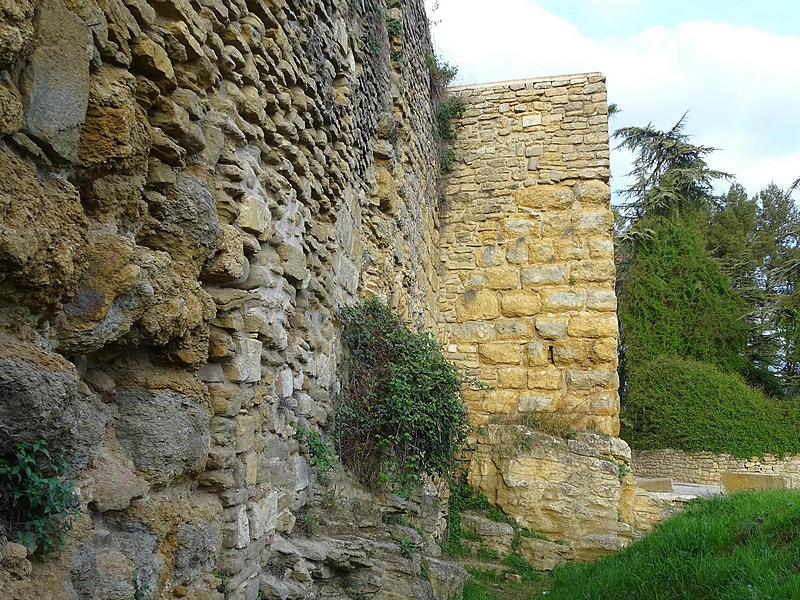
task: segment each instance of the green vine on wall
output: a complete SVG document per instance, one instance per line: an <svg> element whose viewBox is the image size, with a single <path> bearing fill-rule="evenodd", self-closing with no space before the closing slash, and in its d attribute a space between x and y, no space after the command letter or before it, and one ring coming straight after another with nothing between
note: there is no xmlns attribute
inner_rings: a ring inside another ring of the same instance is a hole
<svg viewBox="0 0 800 600"><path fill-rule="evenodd" d="M80 508L74 482L70 476L70 468L63 450L51 453L43 439L29 443L18 443L8 455L0 457L0 525L8 538L35 549L45 559L54 551L62 548Z"/></svg>
<svg viewBox="0 0 800 600"><path fill-rule="evenodd" d="M341 310L342 336L345 352L342 385L337 407L332 417L335 442L341 461L364 483L406 495L414 491L423 478L430 475L450 475L469 428L466 409L460 391L465 378L442 354L437 340L429 332L417 333L408 330L394 311L373 297Z"/></svg>

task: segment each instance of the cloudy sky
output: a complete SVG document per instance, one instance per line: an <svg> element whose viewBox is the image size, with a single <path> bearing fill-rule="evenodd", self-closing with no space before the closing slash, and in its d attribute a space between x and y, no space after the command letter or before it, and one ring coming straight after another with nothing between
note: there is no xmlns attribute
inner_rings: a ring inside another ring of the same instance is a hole
<svg viewBox="0 0 800 600"><path fill-rule="evenodd" d="M456 84L462 84L558 74L599 71L606 75L609 99L623 111L612 119L610 128L651 123L660 129L670 128L686 110L690 111L687 129L694 142L719 148L710 160L712 167L732 172L752 195L772 181L785 188L800 174L800 0L490 0L428 0L436 52L460 69ZM612 153L612 187L619 190L630 167L630 157L619 151Z"/></svg>

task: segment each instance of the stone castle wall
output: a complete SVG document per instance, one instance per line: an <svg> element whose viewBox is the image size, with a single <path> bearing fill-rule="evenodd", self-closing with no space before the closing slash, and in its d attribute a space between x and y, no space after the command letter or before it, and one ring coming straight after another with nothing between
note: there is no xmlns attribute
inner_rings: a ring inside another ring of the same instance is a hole
<svg viewBox="0 0 800 600"><path fill-rule="evenodd" d="M617 434L616 332L604 82L595 74L455 89L468 105L458 131L446 210L437 203L438 164L427 60L431 45L422 1L284 0L24 0L0 5L0 447L41 439L68 452L81 496L80 514L63 550L45 561L10 543L0 567L0 596L9 598L253 600L263 598L450 598L458 593L466 572L443 559L434 540L444 527L442 493L432 484L411 500L366 490L341 472L322 485L297 430L324 430L337 388L337 307L374 292L416 327L437 329L451 357L494 389L465 391L472 419L489 428L475 440L474 482L513 517L570 545L559 556L589 557L618 548L632 532L613 515L631 513L631 487L617 476L629 452ZM530 433L530 425L543 414L582 431L577 441ZM553 460L549 485L534 473L543 460ZM409 540L422 551L404 557L397 539ZM408 513L415 529L385 517ZM582 506L601 489L603 500Z"/></svg>
<svg viewBox="0 0 800 600"><path fill-rule="evenodd" d="M438 259L435 220L436 152L426 57L431 50L423 2L407 0L388 10L385 3L342 0L20 0L0 7L0 446L44 438L52 448L64 447L76 472L82 511L64 550L46 562L19 560L0 574L0 597L18 599L128 600L132 597L222 599L343 597L345 588L381 597L447 597L462 575L437 558L435 544L412 561L402 556L381 516L397 510L415 510L428 532L441 529L441 508L436 496L424 495L413 505L370 493L341 476L329 491L315 484L315 473L294 432L323 427L335 392L338 351L334 311L368 292L381 296L417 327L437 322ZM338 510L324 509L327 529L306 540L323 492L333 494ZM402 22L402 31L389 36L387 18ZM431 581L416 577L424 555Z"/></svg>
<svg viewBox="0 0 800 600"><path fill-rule="evenodd" d="M562 421L614 435L618 433L617 323L610 201L607 105L604 79L599 73L457 88L451 91L467 104L455 142L456 167L448 182L441 250L446 273L439 301L443 319L442 338L452 358L493 389L467 392L470 411L477 424L504 414L514 421L527 414L556 413Z"/></svg>
<svg viewBox="0 0 800 600"><path fill-rule="evenodd" d="M790 455L782 458L772 455L743 459L727 454L716 454L708 452L688 452L670 449L633 452L631 467L635 475L644 478L670 478L677 481L711 485L721 485L722 477L727 473L767 474L784 477L788 487L800 488L800 456Z"/></svg>
<svg viewBox="0 0 800 600"><path fill-rule="evenodd" d="M633 478L620 476L630 459L630 448L618 435L617 324L609 180L609 157L605 79L598 73L459 87L450 90L467 105L455 141L455 169L449 179L441 240L444 275L440 292L441 336L451 359L489 387L464 391L471 417L477 427L468 481L521 524L563 544L557 555L591 559L624 546L635 536L635 527L652 519L641 512L657 513L642 493L637 495Z"/></svg>

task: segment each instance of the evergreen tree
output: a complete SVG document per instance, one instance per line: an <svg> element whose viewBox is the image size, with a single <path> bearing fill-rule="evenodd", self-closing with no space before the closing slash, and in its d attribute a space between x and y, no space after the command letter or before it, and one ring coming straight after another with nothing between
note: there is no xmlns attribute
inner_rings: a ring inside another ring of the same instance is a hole
<svg viewBox="0 0 800 600"><path fill-rule="evenodd" d="M657 130L650 123L645 127L628 127L615 130L614 137L621 140L618 148L624 148L637 154L630 174L634 179L634 183L622 192L630 201L624 207L628 218L633 222L652 215L667 215L700 208L708 209L713 202L713 185L715 180L732 178L730 174L709 168L705 158L716 148L693 145L684 131L687 113L668 131Z"/></svg>

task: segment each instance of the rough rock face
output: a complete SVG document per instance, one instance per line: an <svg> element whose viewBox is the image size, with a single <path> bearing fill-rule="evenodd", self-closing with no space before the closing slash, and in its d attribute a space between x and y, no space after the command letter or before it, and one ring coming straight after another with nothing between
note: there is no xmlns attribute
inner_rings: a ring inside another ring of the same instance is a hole
<svg viewBox="0 0 800 600"><path fill-rule="evenodd" d="M334 496L357 496L359 509L318 541L299 525L304 511L325 502L307 451L293 437L298 428L324 428L336 386L338 354L335 320L337 306L370 292L380 294L418 327L437 323L436 149L426 59L431 47L421 0L409 0L396 7L350 1L24 0L0 4L0 446L39 439L67 450L81 496L81 513L63 551L45 563L10 544L0 568L0 596L16 599L40 597L87 600L192 598L196 600L345 597L362 589L372 597L448 598L462 588L465 572L442 559L433 539L443 530L442 502L429 493L406 507L431 534L423 552L407 560L381 516L399 509L341 476ZM404 24L400 32L387 32L386 14Z"/></svg>
<svg viewBox="0 0 800 600"><path fill-rule="evenodd" d="M563 554L571 554L580 559L593 559L626 545L635 537L631 525L620 519L624 488L634 482L621 478L619 464L626 464L630 459L630 449L620 440L590 433L576 433L569 439L562 439L518 425L486 425L486 435L478 438L469 483L485 492L490 501L527 528L552 540L564 540L568 547L563 549ZM531 548L533 554L544 549Z"/></svg>
<svg viewBox="0 0 800 600"><path fill-rule="evenodd" d="M512 423L532 414L557 411L579 426L617 433L615 306L608 203L605 92L601 76L593 75L474 93L461 128L444 232L440 238L437 155L427 59L431 47L422 0L394 3L334 0L0 0L0 446L43 438L51 447L67 449L81 495L81 512L62 552L45 562L10 543L0 564L0 594L3 598L252 600L348 597L446 599L459 595L466 572L443 558L435 541L444 532L445 490L432 484L410 501L365 490L343 473L328 474L325 487L297 430L324 430L338 387L337 308L376 293L416 327L438 328L453 358L496 389L466 394L476 424L500 413ZM613 550L629 532L617 520L617 506L645 506L620 483L614 460L627 461L624 445L602 438L557 443L540 435L530 455L506 449L516 424L491 432L492 445L480 444L472 479L500 506L535 529L569 532L569 545L529 543L520 549L543 566Z"/></svg>

